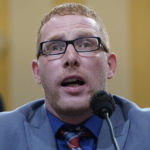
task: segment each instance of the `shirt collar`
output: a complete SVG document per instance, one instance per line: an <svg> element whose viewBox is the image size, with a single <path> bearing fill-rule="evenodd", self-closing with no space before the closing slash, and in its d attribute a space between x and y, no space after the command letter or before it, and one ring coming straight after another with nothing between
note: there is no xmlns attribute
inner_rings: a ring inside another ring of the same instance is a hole
<svg viewBox="0 0 150 150"><path fill-rule="evenodd" d="M98 138L100 131L102 123L102 119L95 115L94 115L89 118L89 119L82 123L82 125L89 129L94 135L97 139ZM65 124L64 122L57 118L52 114L48 111L47 110L49 120L53 130L55 134L56 134L59 129Z"/></svg>

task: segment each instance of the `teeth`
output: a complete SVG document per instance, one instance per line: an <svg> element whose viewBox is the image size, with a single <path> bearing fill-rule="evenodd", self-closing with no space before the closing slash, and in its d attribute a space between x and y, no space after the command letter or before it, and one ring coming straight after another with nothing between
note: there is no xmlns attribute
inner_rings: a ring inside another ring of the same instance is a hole
<svg viewBox="0 0 150 150"><path fill-rule="evenodd" d="M75 78L71 78L66 80L62 83L62 86L76 86L83 85L85 83L83 81Z"/></svg>

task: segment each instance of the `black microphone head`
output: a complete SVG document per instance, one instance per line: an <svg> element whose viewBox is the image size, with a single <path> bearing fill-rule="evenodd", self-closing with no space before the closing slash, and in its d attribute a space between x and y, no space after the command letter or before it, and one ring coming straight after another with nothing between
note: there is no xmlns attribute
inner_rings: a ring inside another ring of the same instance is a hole
<svg viewBox="0 0 150 150"><path fill-rule="evenodd" d="M93 111L93 113L102 118L105 119L105 114L107 113L109 114L109 118L112 114L112 113L115 109L115 102L111 94L110 94L105 91L97 91L93 96L91 99L90 106Z"/></svg>

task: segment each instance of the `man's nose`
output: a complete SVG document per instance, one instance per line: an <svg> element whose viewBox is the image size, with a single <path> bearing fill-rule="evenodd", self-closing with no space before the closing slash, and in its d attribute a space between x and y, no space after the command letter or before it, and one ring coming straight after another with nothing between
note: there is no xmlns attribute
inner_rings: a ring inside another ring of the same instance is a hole
<svg viewBox="0 0 150 150"><path fill-rule="evenodd" d="M76 67L74 66L78 67L80 64L80 58L78 52L77 52L72 44L68 44L66 51L63 57L63 62L64 60L63 65L65 67Z"/></svg>

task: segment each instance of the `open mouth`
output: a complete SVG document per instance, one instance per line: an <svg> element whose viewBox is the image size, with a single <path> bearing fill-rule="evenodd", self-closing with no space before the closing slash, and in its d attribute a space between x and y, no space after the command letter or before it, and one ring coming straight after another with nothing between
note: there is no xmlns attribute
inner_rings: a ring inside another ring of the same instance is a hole
<svg viewBox="0 0 150 150"><path fill-rule="evenodd" d="M68 86L72 87L81 86L85 84L85 83L82 79L72 78L68 78L70 79L65 79L61 84L61 86L65 86L64 87Z"/></svg>

